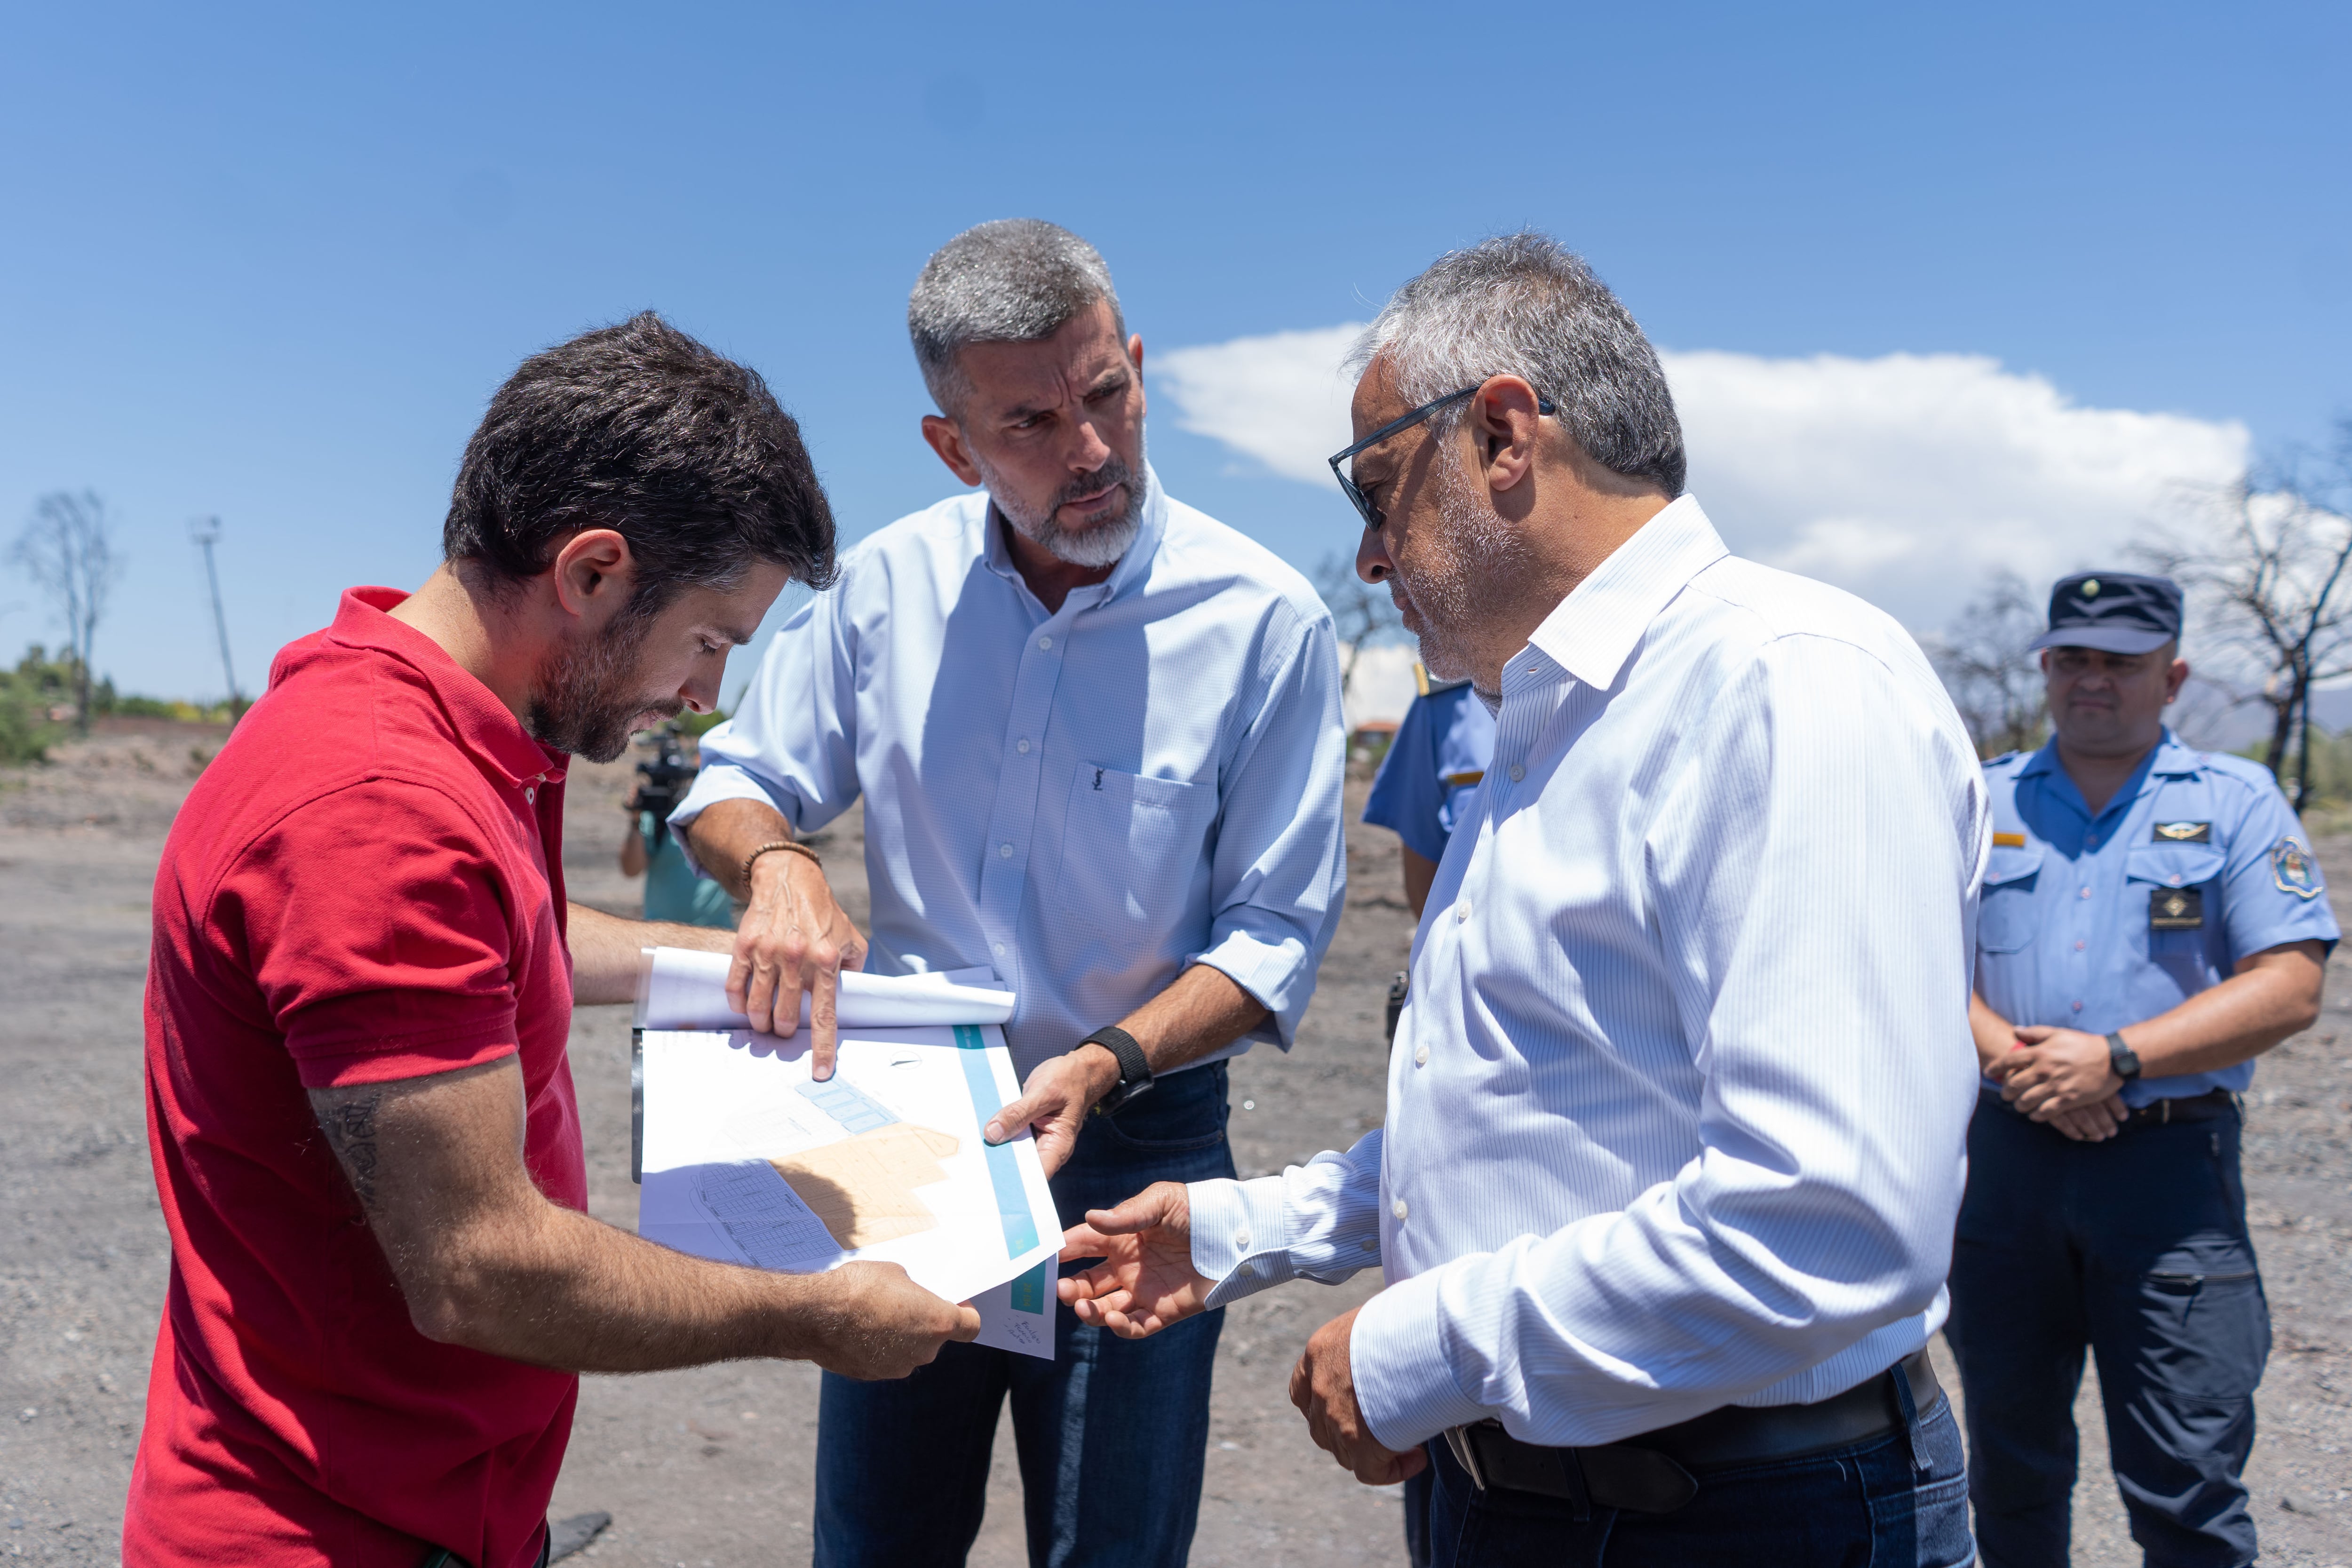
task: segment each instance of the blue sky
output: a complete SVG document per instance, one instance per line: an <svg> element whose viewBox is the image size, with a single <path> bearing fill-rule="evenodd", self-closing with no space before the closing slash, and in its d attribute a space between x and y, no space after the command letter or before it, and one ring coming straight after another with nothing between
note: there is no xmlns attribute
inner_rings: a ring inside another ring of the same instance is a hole
<svg viewBox="0 0 2352 1568"><path fill-rule="evenodd" d="M533 348L648 305L762 370L801 419L852 538L953 488L916 435L926 403L902 332L905 292L929 249L970 222L1013 214L1054 217L1099 245L1150 354L1357 321L1436 252L1504 228L1544 226L1585 253L1675 362L1693 430L1694 487L1735 545L1874 588L1880 535L1911 528L1916 557L1987 507L2010 509L1968 561L2042 570L2123 538L2183 443L2205 464L2321 436L2352 400L2352 130L2339 110L2352 16L2344 6L1549 7L1542 11L1261 5L1159 9L853 7L10 7L0 24L0 532L12 532L45 490L95 487L119 509L128 568L97 659L128 689L185 696L222 689L186 520L218 513L235 653L249 690L276 646L322 623L350 583L415 584L431 570L454 462L490 390ZM1234 379L1153 384L1152 457L1170 488L1307 566L1353 541L1344 502L1251 433L1265 418L1211 404ZM1843 466L1855 499L1813 501L1811 442L1859 441L1841 407L1884 408L1899 382L1917 416ZM2141 477L2035 512L2041 431L2071 431L2066 463ZM0 647L57 635L28 585L1 568ZM1882 590L1916 624L1939 611L1915 572Z"/></svg>

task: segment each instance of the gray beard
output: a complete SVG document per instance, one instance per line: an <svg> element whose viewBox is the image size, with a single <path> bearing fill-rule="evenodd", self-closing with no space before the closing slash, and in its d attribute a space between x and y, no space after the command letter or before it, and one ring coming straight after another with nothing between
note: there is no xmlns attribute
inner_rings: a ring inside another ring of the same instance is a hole
<svg viewBox="0 0 2352 1568"><path fill-rule="evenodd" d="M1094 473L1069 483L1040 517L1009 499L1012 490L977 453L971 454L996 509L1016 531L1065 563L1093 570L1117 564L1139 534L1146 498L1144 485L1138 483L1122 460L1114 456ZM1065 530L1056 520L1059 507L1071 498L1102 489L1107 484L1126 484L1129 504L1118 518L1082 531Z"/></svg>
<svg viewBox="0 0 2352 1568"><path fill-rule="evenodd" d="M1479 618L1478 596L1481 586L1507 584L1525 564L1528 551L1517 531L1496 513L1482 494L1474 494L1455 465L1444 465L1436 476L1438 510L1445 529L1443 552L1408 582L1401 567L1398 577L1425 626L1420 639L1423 665L1434 678L1451 680L1469 678L1474 672L1468 636Z"/></svg>

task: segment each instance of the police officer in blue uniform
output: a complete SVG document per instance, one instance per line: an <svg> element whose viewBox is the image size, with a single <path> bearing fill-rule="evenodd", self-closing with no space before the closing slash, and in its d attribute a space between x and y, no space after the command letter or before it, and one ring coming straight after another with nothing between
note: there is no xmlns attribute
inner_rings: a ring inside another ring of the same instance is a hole
<svg viewBox="0 0 2352 1568"><path fill-rule="evenodd" d="M2054 735L2042 749L1986 763L1995 826L1979 918L1971 1020L1986 1082L1969 1133L1969 1184L1958 1226L1948 1333L1962 1373L1979 1545L1989 1568L2067 1563L2077 1443L2072 1415L2086 1348L2096 1360L2115 1472L2135 1537L2150 1564L2247 1564L2257 1552L2242 1473L2254 1436L2254 1394L2270 1345L2268 1314L2244 1216L2239 1103L2259 1055L2317 1019L2326 959L2338 935L2318 868L2296 817L2263 766L2184 747L2161 722L2189 671L2178 656L2182 596L2168 579L2105 572L2065 578L2054 587L2042 655Z"/></svg>
<svg viewBox="0 0 2352 1568"><path fill-rule="evenodd" d="M1496 718L1476 697L1468 680L1433 683L1422 665L1415 663L1416 698L1405 715L1377 774L1364 811L1363 821L1393 829L1402 838L1404 889L1408 904L1418 921L1444 850L1491 757L1496 735Z"/></svg>
<svg viewBox="0 0 2352 1568"><path fill-rule="evenodd" d="M1424 666L1415 662L1416 693L1377 773L1363 815L1364 822L1390 828L1400 836L1404 895L1417 921L1423 914L1428 892L1453 832L1465 817L1494 752L1496 719L1466 680L1433 682ZM1433 1471L1426 1469L1404 1482L1404 1524L1411 1568L1425 1568L1431 1559L1427 1521ZM1405 995L1405 974L1400 972L1391 986L1386 1026L1392 1040Z"/></svg>

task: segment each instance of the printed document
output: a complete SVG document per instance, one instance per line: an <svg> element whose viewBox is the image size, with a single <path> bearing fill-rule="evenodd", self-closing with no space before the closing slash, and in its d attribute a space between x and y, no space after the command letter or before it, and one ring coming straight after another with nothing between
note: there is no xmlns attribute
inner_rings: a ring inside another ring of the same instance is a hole
<svg viewBox="0 0 2352 1568"><path fill-rule="evenodd" d="M985 970L950 976L844 977L835 1075L821 1084L811 1077L806 1031L784 1039L738 1029L662 1027L667 1019L709 1016L708 975L678 964L667 948L650 954L640 988L643 1131L640 1233L670 1247L714 1259L790 1272L818 1272L855 1259L898 1262L917 1283L950 1301L971 1301L982 1313L982 1342L1051 1358L1059 1220L1034 1143L1025 1131L1003 1145L986 1145L980 1130L1019 1089L998 1022L898 1020L1010 1014L1012 998ZM680 959L719 959L716 982L723 986L725 955L677 954Z"/></svg>

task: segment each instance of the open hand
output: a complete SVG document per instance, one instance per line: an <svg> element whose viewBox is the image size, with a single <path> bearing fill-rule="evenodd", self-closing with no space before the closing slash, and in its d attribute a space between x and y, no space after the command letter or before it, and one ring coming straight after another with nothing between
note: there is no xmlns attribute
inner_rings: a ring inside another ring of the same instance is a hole
<svg viewBox="0 0 2352 1568"><path fill-rule="evenodd" d="M1189 1227L1189 1195L1184 1184L1162 1181L1110 1210L1090 1210L1084 1224L1066 1230L1061 1259L1104 1258L1097 1266L1057 1281L1058 1294L1083 1323L1102 1326L1125 1338L1138 1341L1202 1310L1213 1284L1192 1268Z"/></svg>
<svg viewBox="0 0 2352 1568"><path fill-rule="evenodd" d="M1420 1473L1427 1466L1427 1455L1418 1447L1400 1453L1384 1447L1371 1434L1357 1401L1350 1365L1352 1327L1360 1308L1328 1321L1313 1334L1293 1372L1290 1384L1291 1401L1307 1418L1313 1439L1367 1486L1391 1485Z"/></svg>
<svg viewBox="0 0 2352 1568"><path fill-rule="evenodd" d="M789 1038L798 1029L803 993L810 997L813 1077L819 1081L831 1078L837 1048L836 993L838 971L862 969L867 945L835 900L820 867L801 854L773 850L753 862L750 902L738 930L725 992L730 1006L746 1014L752 1029Z"/></svg>

